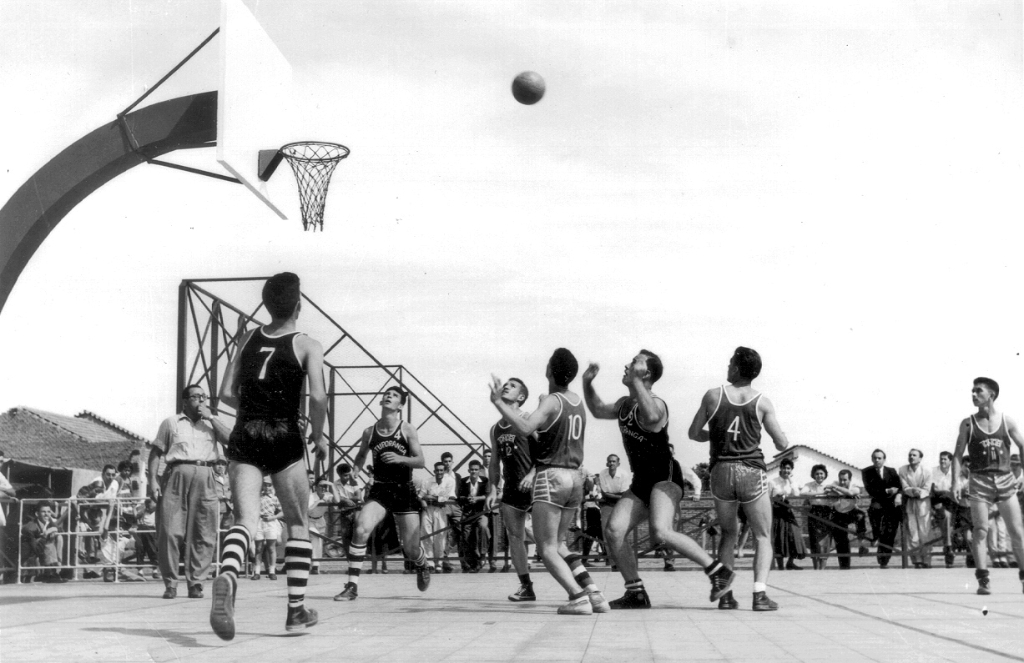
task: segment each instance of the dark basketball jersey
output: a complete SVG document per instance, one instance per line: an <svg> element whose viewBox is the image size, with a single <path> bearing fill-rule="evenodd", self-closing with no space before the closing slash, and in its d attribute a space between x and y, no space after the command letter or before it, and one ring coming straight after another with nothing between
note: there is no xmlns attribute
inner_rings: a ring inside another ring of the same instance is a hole
<svg viewBox="0 0 1024 663"><path fill-rule="evenodd" d="M305 372L296 355L293 342L300 332L287 333L280 336L267 336L261 327L255 331L241 351L238 391L240 399L239 416L240 420L270 419L297 420L299 413L302 388Z"/></svg>
<svg viewBox="0 0 1024 663"><path fill-rule="evenodd" d="M638 402L626 398L618 410L618 422L623 444L633 474L671 476L672 455L669 449L669 439L667 422L660 432L652 432L645 429L639 421Z"/></svg>
<svg viewBox="0 0 1024 663"><path fill-rule="evenodd" d="M520 435L502 418L492 428L492 438L495 442L502 466L502 476L506 486L516 487L531 469L533 464L531 453L531 437Z"/></svg>
<svg viewBox="0 0 1024 663"><path fill-rule="evenodd" d="M586 423L586 414L582 398L574 405L563 393L554 393L559 403L559 412L555 420L543 431L538 431L538 438L535 461L536 465L577 469L582 465L583 457L584 432Z"/></svg>
<svg viewBox="0 0 1024 663"><path fill-rule="evenodd" d="M1000 426L992 433L988 433L981 429L973 414L970 418L970 434L968 442L968 450L971 473L1005 473L1010 471L1011 440L1005 424L1005 417L1001 416Z"/></svg>
<svg viewBox="0 0 1024 663"><path fill-rule="evenodd" d="M708 421L710 436L710 467L721 461L739 461L766 471L763 453L760 448L761 424L757 414L757 405L761 396L760 392L746 403L735 404L730 400L725 386L722 386L718 405Z"/></svg>
<svg viewBox="0 0 1024 663"><path fill-rule="evenodd" d="M407 457L411 454L408 442L402 432L401 424L389 435L385 436L378 432L377 423L372 428L369 447L372 452L375 483L407 483L412 481L412 468L405 465L384 463L379 456L386 452L392 452L398 455Z"/></svg>

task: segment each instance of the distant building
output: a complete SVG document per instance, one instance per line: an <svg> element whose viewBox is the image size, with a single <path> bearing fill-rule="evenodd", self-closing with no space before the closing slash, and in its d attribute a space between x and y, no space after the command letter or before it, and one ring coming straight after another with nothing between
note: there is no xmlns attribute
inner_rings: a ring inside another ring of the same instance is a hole
<svg viewBox="0 0 1024 663"><path fill-rule="evenodd" d="M828 476L826 483L831 483L838 480L838 475L841 470L846 469L851 470L853 482L863 486L861 475L861 468L829 455L808 446L797 444L789 447L774 457L767 465L769 479L777 477L779 464L784 459L790 459L795 466L791 478L794 483L801 486L811 481L811 470L814 465L822 464L827 468Z"/></svg>
<svg viewBox="0 0 1024 663"><path fill-rule="evenodd" d="M10 461L3 467L3 472L15 486L41 486L47 489L53 497L64 498L74 496L80 487L98 476L106 463L114 464L127 459L132 450L139 449L142 453L141 461L144 468L148 453L146 439L92 412L84 411L72 417L26 407L15 407L0 415L0 447Z"/></svg>

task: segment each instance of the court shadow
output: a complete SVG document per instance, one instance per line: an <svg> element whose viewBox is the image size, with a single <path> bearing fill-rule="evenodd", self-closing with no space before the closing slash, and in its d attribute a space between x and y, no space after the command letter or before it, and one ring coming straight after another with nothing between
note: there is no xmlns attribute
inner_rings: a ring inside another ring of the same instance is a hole
<svg viewBox="0 0 1024 663"><path fill-rule="evenodd" d="M99 627L88 627L81 630L94 632L149 637L166 641L176 646L185 647L210 648L216 646L209 644L201 644L195 638L188 635L170 630L152 629L138 629L110 627L109 628Z"/></svg>

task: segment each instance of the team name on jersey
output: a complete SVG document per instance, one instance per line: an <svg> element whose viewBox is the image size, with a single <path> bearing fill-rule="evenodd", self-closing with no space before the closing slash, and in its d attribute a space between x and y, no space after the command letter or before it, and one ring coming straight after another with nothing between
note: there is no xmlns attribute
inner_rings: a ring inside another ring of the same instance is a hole
<svg viewBox="0 0 1024 663"><path fill-rule="evenodd" d="M381 453L389 449L393 449L404 454L406 451L406 444L401 438L395 439L388 438L377 443L373 446L373 451L376 453Z"/></svg>

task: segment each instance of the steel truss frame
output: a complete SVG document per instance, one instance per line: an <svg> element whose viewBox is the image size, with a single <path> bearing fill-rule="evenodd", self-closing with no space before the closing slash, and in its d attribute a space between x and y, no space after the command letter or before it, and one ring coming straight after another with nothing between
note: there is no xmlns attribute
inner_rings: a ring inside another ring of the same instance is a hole
<svg viewBox="0 0 1024 663"><path fill-rule="evenodd" d="M390 386L397 385L409 393L404 417L418 429L421 446L425 448L444 447L455 456L457 468L476 456L481 459L486 443L436 395L403 364L383 364L304 292L299 328L323 344L325 378L328 400L325 434L329 439L330 449L327 468L314 468L318 476L335 480L332 470L340 463L352 463L357 452L362 431L378 419L371 409L377 396ZM223 417L234 419L235 412L220 400L220 383L245 331L269 322L269 317L262 304L260 292L266 276L228 279L184 279L178 287L177 408L181 409L181 394L186 385L199 384L208 391L211 409ZM300 418L304 420L308 403L304 393ZM314 456L307 449L307 465L313 468Z"/></svg>

